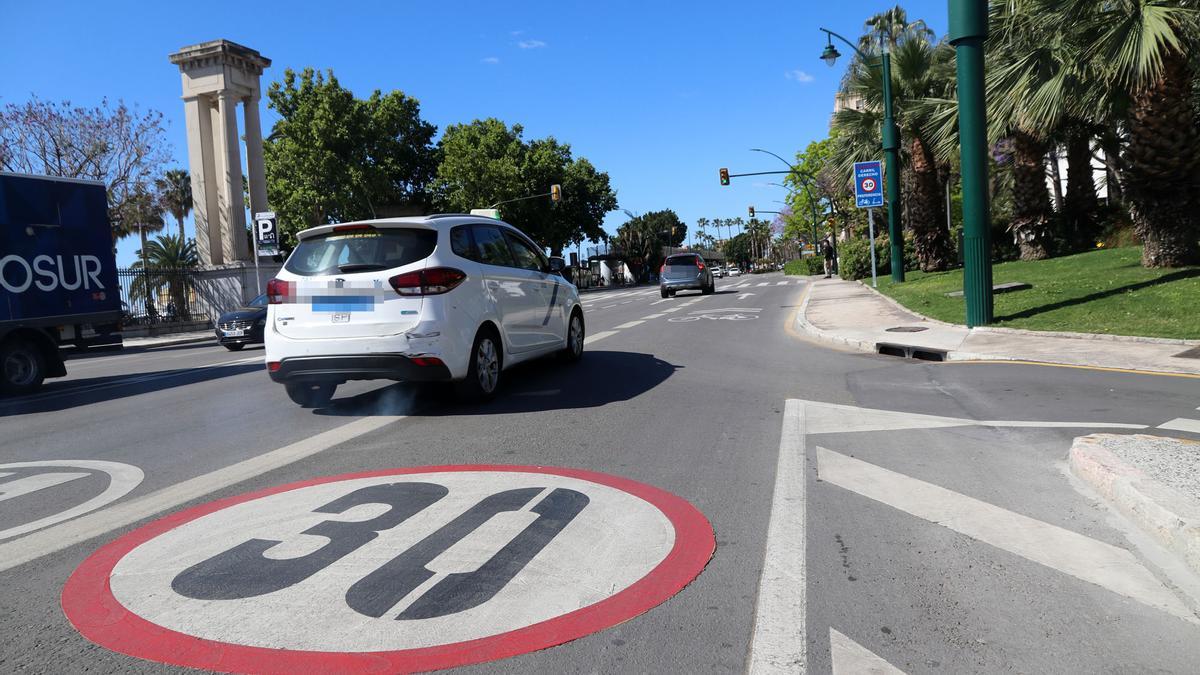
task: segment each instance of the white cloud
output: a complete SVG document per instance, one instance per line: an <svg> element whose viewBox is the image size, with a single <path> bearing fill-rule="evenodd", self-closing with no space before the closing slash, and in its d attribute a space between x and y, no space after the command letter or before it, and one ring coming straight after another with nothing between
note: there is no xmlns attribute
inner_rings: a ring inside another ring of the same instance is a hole
<svg viewBox="0 0 1200 675"><path fill-rule="evenodd" d="M497 57L493 56L489 56L481 59L481 63L492 65L498 64L501 60Z"/></svg>
<svg viewBox="0 0 1200 675"><path fill-rule="evenodd" d="M532 49L543 48L547 46L547 44L540 40L524 40L517 43L517 46L522 49Z"/></svg>
<svg viewBox="0 0 1200 675"><path fill-rule="evenodd" d="M803 70L797 69L785 72L785 76L787 79L794 80L801 83L808 83L814 81L814 77Z"/></svg>
<svg viewBox="0 0 1200 675"><path fill-rule="evenodd" d="M510 32L510 36L516 37L521 35L525 32L522 30L515 30Z"/></svg>

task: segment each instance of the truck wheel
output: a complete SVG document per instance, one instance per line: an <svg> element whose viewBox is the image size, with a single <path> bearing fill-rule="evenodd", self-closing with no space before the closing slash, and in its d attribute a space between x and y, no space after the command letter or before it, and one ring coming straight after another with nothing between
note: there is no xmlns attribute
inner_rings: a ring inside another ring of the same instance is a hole
<svg viewBox="0 0 1200 675"><path fill-rule="evenodd" d="M293 402L305 408L314 408L326 405L331 401L338 385L325 383L293 383L285 385L286 393Z"/></svg>
<svg viewBox="0 0 1200 675"><path fill-rule="evenodd" d="M39 348L30 342L18 340L4 343L0 348L0 389L6 393L17 394L29 393L40 387L46 375L45 359Z"/></svg>

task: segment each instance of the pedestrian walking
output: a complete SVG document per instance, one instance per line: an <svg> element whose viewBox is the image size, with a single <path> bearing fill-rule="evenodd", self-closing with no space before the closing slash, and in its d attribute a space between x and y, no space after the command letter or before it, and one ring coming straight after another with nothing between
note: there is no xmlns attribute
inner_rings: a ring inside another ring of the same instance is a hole
<svg viewBox="0 0 1200 675"><path fill-rule="evenodd" d="M831 237L826 237L822 243L824 262L825 278L831 278L834 266L835 252Z"/></svg>

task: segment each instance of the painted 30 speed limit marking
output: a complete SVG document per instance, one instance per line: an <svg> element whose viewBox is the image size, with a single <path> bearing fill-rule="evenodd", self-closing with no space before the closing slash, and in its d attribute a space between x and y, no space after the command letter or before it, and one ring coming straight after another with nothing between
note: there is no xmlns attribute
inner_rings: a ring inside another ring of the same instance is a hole
<svg viewBox="0 0 1200 675"><path fill-rule="evenodd" d="M488 661L557 645L626 621L670 598L699 575L716 547L708 519L685 500L654 487L610 475L564 468L472 465L399 469L314 479L204 504L152 523L101 548L77 569L63 589L62 604L67 617L86 638L115 651L151 660L199 668L241 672L422 671Z"/></svg>

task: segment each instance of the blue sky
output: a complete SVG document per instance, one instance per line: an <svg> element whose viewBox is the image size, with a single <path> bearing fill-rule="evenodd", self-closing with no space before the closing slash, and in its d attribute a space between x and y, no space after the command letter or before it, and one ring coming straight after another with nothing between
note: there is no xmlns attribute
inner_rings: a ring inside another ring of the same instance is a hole
<svg viewBox="0 0 1200 675"><path fill-rule="evenodd" d="M3 0L5 20L0 25L0 103L21 102L32 96L92 106L104 97L162 111L169 122L168 137L179 166L188 166L179 73L166 56L186 45L222 37L252 47L274 61L264 76L264 88L287 68L331 68L344 86L365 98L373 89L399 89L421 101L423 118L440 127L490 116L525 126L527 139L553 135L609 174L621 207L638 213L672 207L689 226L698 218L745 216L747 206L776 211L785 193L762 180L736 179L729 188L718 185L718 167L736 172L786 169L779 161L747 149L761 146L786 157L826 134L835 92L847 59L830 69L817 58L825 42L818 25L855 38L865 18L895 3L870 0L831 2L452 2L211 2L207 3L41 2ZM913 0L904 4L911 18L922 18L941 35L946 29L946 0ZM135 237L119 246L119 263L129 263L137 246ZM605 222L611 232L628 217L617 210ZM263 100L264 134L277 118Z"/></svg>

